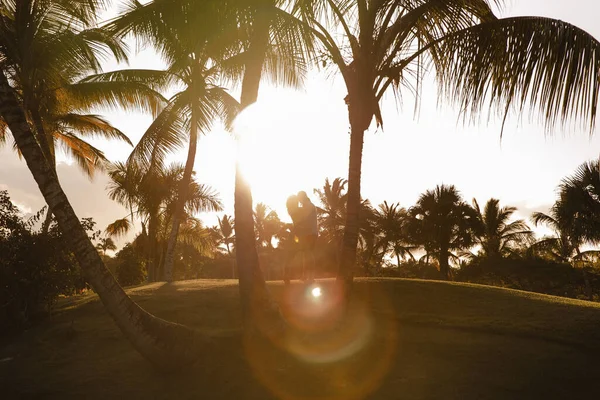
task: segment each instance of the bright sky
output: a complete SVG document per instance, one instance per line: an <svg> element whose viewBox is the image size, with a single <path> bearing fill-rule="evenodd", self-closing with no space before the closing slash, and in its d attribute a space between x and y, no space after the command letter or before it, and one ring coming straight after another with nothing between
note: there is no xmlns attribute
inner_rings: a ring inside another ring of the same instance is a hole
<svg viewBox="0 0 600 400"><path fill-rule="evenodd" d="M385 129L366 134L363 161L362 195L376 205L385 200L410 207L422 192L440 183L455 184L469 202L474 196L482 203L491 197L498 197L503 204L520 207L520 217L528 217L533 210L545 211L554 200L556 185L581 163L600 155L600 136L581 129L556 130L552 136L546 136L542 125L512 118L508 122L501 142L499 121L483 119L482 124L467 126L458 121L457 111L445 105L438 107L435 86L431 82L424 91L420 115L414 118L412 97L407 93L402 107L397 107L391 95L383 106ZM323 72L311 72L303 90L297 91L262 85L258 103L237 125L237 133L253 138L251 148L256 156L246 164L256 200L271 205L285 220L285 197L299 190L309 191L323 185L325 178L347 177L349 141L347 111L343 99L346 94L343 83L333 69ZM217 127L200 140L195 168L199 182L211 185L220 192L228 214L233 214L233 191L236 148L232 135ZM102 230L110 222L125 215L125 210L105 197L106 176L99 176L91 183L80 174L75 166L67 163L58 167L61 180L79 216L93 216ZM511 0L501 15L540 15L557 18L573 23L600 39L600 27L597 23L600 7L596 0ZM8 145L0 151L0 189L7 188L14 201L27 211L34 211L44 204L24 162L19 161ZM123 113L111 113L107 116L136 143L151 121L150 117ZM111 160L125 160L131 149L119 143L96 142ZM152 52L147 50L133 57L131 67L160 68L162 64ZM205 216L208 225L216 223L215 215ZM184 162L184 151L172 158Z"/></svg>

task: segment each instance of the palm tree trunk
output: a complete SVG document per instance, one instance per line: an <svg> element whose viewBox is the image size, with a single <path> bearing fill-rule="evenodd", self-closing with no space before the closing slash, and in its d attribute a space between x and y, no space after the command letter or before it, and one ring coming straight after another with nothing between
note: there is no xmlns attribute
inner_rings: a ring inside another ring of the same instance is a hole
<svg viewBox="0 0 600 400"><path fill-rule="evenodd" d="M42 151L52 169L56 172L56 161L53 142L51 142L52 138L47 135L43 125L43 121L39 112L34 106L30 112L37 134L38 141ZM48 206L47 214L42 225L42 233L47 235L52 219L53 213L51 207Z"/></svg>
<svg viewBox="0 0 600 400"><path fill-rule="evenodd" d="M232 279L235 279L235 261L233 257L232 256L230 249L230 245L227 241L226 245L229 259L232 265Z"/></svg>
<svg viewBox="0 0 600 400"><path fill-rule="evenodd" d="M244 177L239 161L236 164L235 189L235 203L234 207L236 251L240 295L244 325L253 333L257 327L264 332L271 332L276 333L282 329L280 314L271 300L259 263L254 226L252 193L250 186ZM269 21L262 21L256 18L249 51L249 58L245 65L244 77L242 83L241 104L242 110L256 102L267 49L269 42Z"/></svg>
<svg viewBox="0 0 600 400"><path fill-rule="evenodd" d="M441 279L444 280L448 280L449 278L449 262L448 260L449 256L449 252L447 248L442 247L440 250L439 257L439 262Z"/></svg>
<svg viewBox="0 0 600 400"><path fill-rule="evenodd" d="M197 107L192 99L191 110L190 144L183 176L180 185L177 202L172 221L172 225L166 252L164 267L164 277L167 282L172 282L172 276L175 251L180 223L183 217L185 206L187 200L189 187L191 182L193 169L196 155L198 135L197 114Z"/></svg>
<svg viewBox="0 0 600 400"><path fill-rule="evenodd" d="M14 139L26 162L47 204L52 208L60 227L82 270L87 281L96 292L117 325L132 344L140 353L157 367L164 369L176 368L194 362L198 354L195 350L201 343L195 331L182 325L171 323L155 317L144 310L131 300L105 266L78 219L58 181L57 175L49 164L29 127L24 113L5 75L0 72L0 114L4 119L12 132Z"/></svg>
<svg viewBox="0 0 600 400"><path fill-rule="evenodd" d="M349 166L347 201L346 223L344 229L341 256L337 280L341 282L344 286L346 293L349 293L352 284L355 265L359 230L359 213L361 205L360 197L361 183L362 153L363 148L364 130L361 126L353 123L351 127Z"/></svg>
<svg viewBox="0 0 600 400"><path fill-rule="evenodd" d="M158 247L157 238L157 214L157 210L150 215L148 223L148 247L147 251L148 263L148 278L149 282L155 282L158 280L157 271L157 245Z"/></svg>

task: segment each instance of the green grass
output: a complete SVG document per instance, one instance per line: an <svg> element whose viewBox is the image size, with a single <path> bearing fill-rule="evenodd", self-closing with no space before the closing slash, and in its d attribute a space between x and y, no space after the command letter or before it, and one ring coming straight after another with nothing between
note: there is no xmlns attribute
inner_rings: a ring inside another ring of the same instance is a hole
<svg viewBox="0 0 600 400"><path fill-rule="evenodd" d="M378 399L533 399L600 398L600 304L477 285L398 279L359 279L347 321L335 330L331 329L336 315L322 310L335 301L333 281L320 282L324 295L316 302L304 295L304 287L296 283L288 291L279 283L270 284L270 289L298 334L280 341L274 347L270 341L244 341L241 337L239 301L236 281L187 281L170 285L156 284L129 289L130 295L147 310L163 318L187 324L207 333L230 337L219 341L203 355L195 366L175 374L165 375L157 372L130 347L94 295L65 299L59 305L59 311L51 318L0 349L0 369L0 398L74 398L231 399L310 398L333 399L371 398Z"/></svg>

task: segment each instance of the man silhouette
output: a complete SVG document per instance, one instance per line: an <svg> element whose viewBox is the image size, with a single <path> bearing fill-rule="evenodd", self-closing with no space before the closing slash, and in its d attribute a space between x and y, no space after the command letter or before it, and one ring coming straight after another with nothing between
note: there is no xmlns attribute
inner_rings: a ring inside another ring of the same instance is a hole
<svg viewBox="0 0 600 400"><path fill-rule="evenodd" d="M300 205L300 222L296 228L296 235L298 239L299 246L302 253L302 270L303 280L310 282L314 282L315 266L315 260L314 251L318 234L317 210L315 206L304 191L301 191L297 194Z"/></svg>

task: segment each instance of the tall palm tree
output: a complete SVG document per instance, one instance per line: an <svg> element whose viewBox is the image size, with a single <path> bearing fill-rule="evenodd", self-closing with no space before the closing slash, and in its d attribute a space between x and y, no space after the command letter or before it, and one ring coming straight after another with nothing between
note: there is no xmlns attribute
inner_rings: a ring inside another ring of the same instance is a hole
<svg viewBox="0 0 600 400"><path fill-rule="evenodd" d="M408 233L409 214L406 209L402 207L397 203L389 204L385 201L374 210L374 226L377 233L376 246L379 250L381 255L380 260L386 254L390 253L396 258L398 266L400 266L400 261L408 258L415 260L412 252L417 248L410 241Z"/></svg>
<svg viewBox="0 0 600 400"><path fill-rule="evenodd" d="M26 0L20 1L8 0L3 3L3 11L0 23L0 66L8 78L25 112L31 127L47 158L54 164L57 144L74 158L85 173L91 177L97 168L102 168L107 160L102 152L83 139L96 136L119 139L131 144L128 137L101 116L84 112L95 107L118 106L132 110L146 109L155 112L161 107L164 100L160 95L144 85L134 84L117 85L108 83L102 84L91 84L84 81L87 76L101 73L101 61L110 53L118 61L125 61L127 57L125 44L95 26L97 7L101 2L79 2ZM0 137L6 134L6 123L0 120Z"/></svg>
<svg viewBox="0 0 600 400"><path fill-rule="evenodd" d="M3 12L0 21L0 65L17 95L32 130L46 157L53 166L56 161L56 146L60 147L75 160L82 170L91 178L97 169L103 169L107 161L103 152L85 140L89 137L98 137L119 139L131 144L127 136L101 116L88 113L93 108L119 105L127 109L145 109L156 112L164 100L161 96L144 85L134 84L117 85L113 83L91 84L83 81L88 75L101 73L101 62L110 52L119 62L127 59L124 44L94 26L99 2L74 2L70 4L64 1L9 0L3 3ZM5 141L6 123L0 119L0 143ZM50 208L43 226L45 231L49 227L51 212Z"/></svg>
<svg viewBox="0 0 600 400"><path fill-rule="evenodd" d="M473 201L473 206L476 212L476 222L478 226L476 232L476 244L481 246L479 255L485 258L495 260L509 256L513 254L525 245L529 245L534 238L534 234L523 220L518 220L510 221L512 215L517 209L514 207L500 207L498 199L491 198L487 202L482 212L475 198Z"/></svg>
<svg viewBox="0 0 600 400"><path fill-rule="evenodd" d="M136 82L163 87L167 85L176 85L183 89L170 98L168 104L146 131L134 149L129 159L129 164L136 163L149 171L163 166L166 154L181 146L184 142L188 142L188 153L184 171L172 220L172 225L165 258L165 277L168 283L172 280L172 269L179 226L182 220L189 186L192 179L192 175L200 134L209 132L216 118L221 119L229 128L239 110L239 104L218 82L219 69L214 65L216 60L209 53L208 43L200 40L190 48L183 47L184 43L179 40L175 30L172 34L172 42L164 41L162 52L168 54L166 71L140 70L119 71L112 74L103 74L101 79L116 82Z"/></svg>
<svg viewBox="0 0 600 400"><path fill-rule="evenodd" d="M477 216L475 210L464 201L456 188L452 185L438 185L435 189L427 191L420 196L415 205L409 211L411 219L410 224L410 230L414 241L423 247L427 254L434 257L439 264L441 279L449 279L449 257L458 257L452 253L470 248L475 242L475 235Z"/></svg>
<svg viewBox="0 0 600 400"><path fill-rule="evenodd" d="M106 267L81 224L60 185L53 167L48 161L29 124L25 112L17 96L3 71L0 75L0 114L10 131L18 148L26 162L48 206L52 209L61 230L66 233L65 237L82 270L87 281L98 295L113 319L127 338L137 350L155 366L164 369L170 369L193 363L206 344L205 339L197 332L187 327L160 319L150 314L129 298Z"/></svg>
<svg viewBox="0 0 600 400"><path fill-rule="evenodd" d="M238 55L230 57L232 68L224 68L226 76L241 83L241 94L240 101L242 110L257 101L261 79L266 75L277 82L297 86L301 83L306 64L307 54L311 51L312 37L304 26L279 7L286 1L280 0L206 0L201 2L188 0L154 0L142 6L133 0L127 14L121 21L120 32L125 33L132 32L144 40L152 42L163 48L164 41L172 41L174 29L183 26L189 27L187 31L178 30L177 38L194 43L207 37L212 49L224 49ZM245 179L238 163L236 167L235 206L237 259L240 266L240 291L244 321L251 326L254 314L266 310L268 314L276 316L275 321L277 326L277 313L269 313L272 307L259 264L253 222L253 210L251 189Z"/></svg>
<svg viewBox="0 0 600 400"><path fill-rule="evenodd" d="M154 281L160 279L159 271L165 267L159 261L164 259L164 250L161 258L160 250L164 248L170 236L170 227L179 194L179 190L184 173L184 167L178 163L159 169L155 168L144 174L140 168L122 163L113 163L109 169L109 176L111 180L107 188L111 199L115 200L127 207L130 211L129 215L110 224L107 230L108 235L117 236L127 233L131 228L131 223L136 215L141 220L143 229L148 228L148 236L147 257L149 280ZM216 192L208 186L199 184L194 180L189 183L187 193L186 206L182 221L187 227L188 232L200 231L192 215L205 211L218 211L222 210L222 204Z"/></svg>
<svg viewBox="0 0 600 400"><path fill-rule="evenodd" d="M348 208L339 278L349 287L352 281L352 268L356 260L356 250L358 241L363 139L374 118L378 127L383 127L383 119L379 104L390 87L396 93L403 85L412 89L419 98L422 78L431 63L435 71L441 91L465 113L476 115L488 104L497 107L506 116L512 108L521 111L527 107L542 112L549 128L576 115L586 118L594 125L599 88L597 77L600 73L599 55L600 43L584 31L563 21L539 17L498 18L492 11L492 5L503 5L503 0L378 0L296 0L296 12L311 29L323 48L327 59L339 69L348 90L346 98L350 128L350 154L348 174Z"/></svg>

